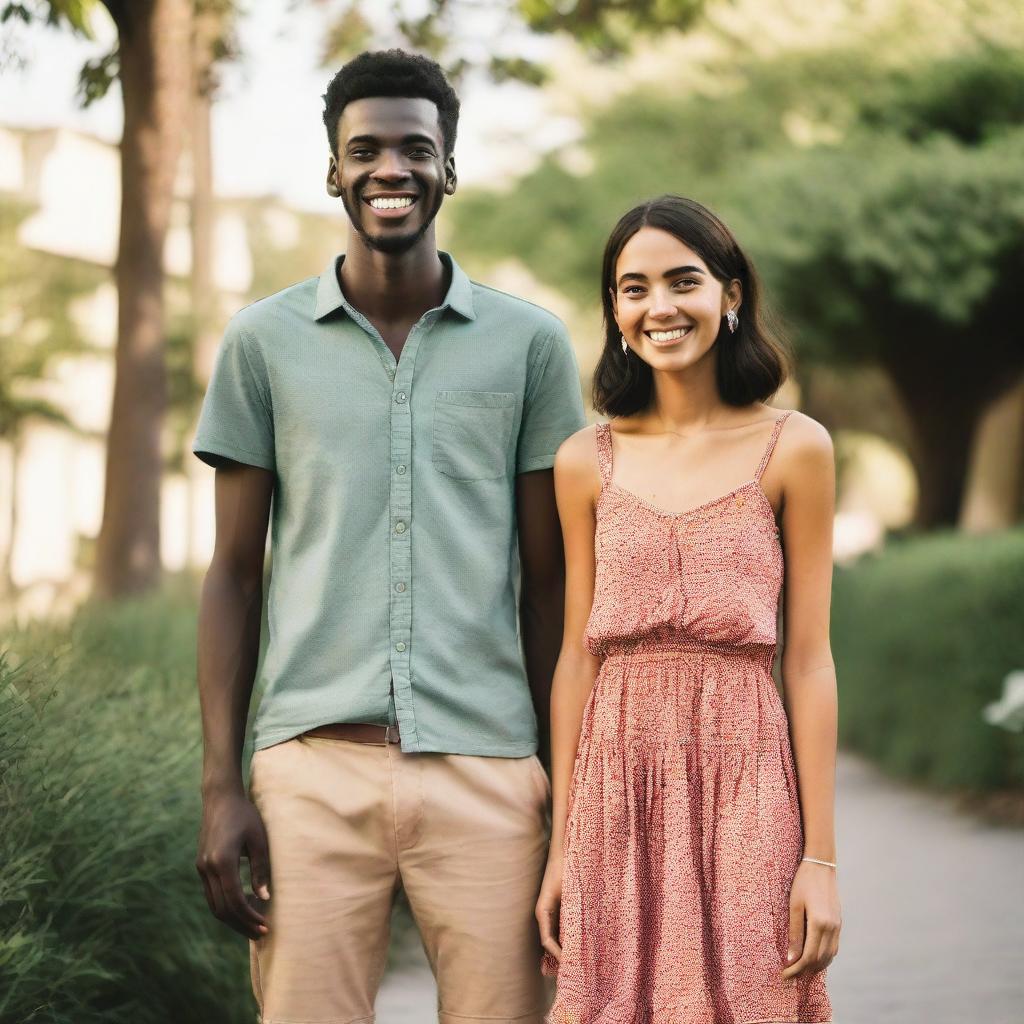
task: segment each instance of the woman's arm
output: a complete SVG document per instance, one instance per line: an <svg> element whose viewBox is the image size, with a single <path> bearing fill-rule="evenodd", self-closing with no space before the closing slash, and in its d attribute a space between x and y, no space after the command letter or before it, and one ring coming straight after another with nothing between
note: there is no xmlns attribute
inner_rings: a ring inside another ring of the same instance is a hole
<svg viewBox="0 0 1024 1024"><path fill-rule="evenodd" d="M552 831L547 870L537 907L542 943L552 955L561 956L555 936L555 922L561 891L561 864L569 790L580 734L584 708L595 683L599 660L585 648L583 636L593 599L595 570L595 503L601 485L597 468L594 428L588 427L566 440L556 455L554 470L556 499L562 530L566 565L564 635L552 683L551 706L552 783Z"/></svg>
<svg viewBox="0 0 1024 1024"><path fill-rule="evenodd" d="M785 576L782 675L784 696L797 772L805 856L835 863L834 799L837 734L837 686L829 638L835 475L832 441L822 425L798 413L784 431L775 468L782 477L782 531L786 568ZM801 862L792 886L790 902L790 941L784 978L823 970L838 951L840 912L835 870L812 862Z"/></svg>

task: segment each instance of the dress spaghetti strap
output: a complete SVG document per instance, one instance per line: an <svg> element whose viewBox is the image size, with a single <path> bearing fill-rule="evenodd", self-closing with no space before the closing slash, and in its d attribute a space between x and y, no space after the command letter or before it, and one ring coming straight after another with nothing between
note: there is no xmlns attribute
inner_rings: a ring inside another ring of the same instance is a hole
<svg viewBox="0 0 1024 1024"><path fill-rule="evenodd" d="M597 448L597 455L602 491L609 485L612 475L613 461L611 431L610 424L606 422L597 424L595 437Z"/></svg>
<svg viewBox="0 0 1024 1024"><path fill-rule="evenodd" d="M793 410L787 410L780 416L776 420L770 437L763 454L754 479L759 482L767 466L777 442L783 426L786 420L791 414Z"/></svg>

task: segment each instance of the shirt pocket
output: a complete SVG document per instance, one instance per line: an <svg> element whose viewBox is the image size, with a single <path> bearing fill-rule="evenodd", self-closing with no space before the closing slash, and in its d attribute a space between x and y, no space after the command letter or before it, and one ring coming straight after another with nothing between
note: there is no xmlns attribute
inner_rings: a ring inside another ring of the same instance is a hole
<svg viewBox="0 0 1024 1024"><path fill-rule="evenodd" d="M435 401L432 441L433 464L439 472L458 480L477 480L503 477L507 474L509 444L515 413L516 397L514 393L459 390L438 392Z"/></svg>

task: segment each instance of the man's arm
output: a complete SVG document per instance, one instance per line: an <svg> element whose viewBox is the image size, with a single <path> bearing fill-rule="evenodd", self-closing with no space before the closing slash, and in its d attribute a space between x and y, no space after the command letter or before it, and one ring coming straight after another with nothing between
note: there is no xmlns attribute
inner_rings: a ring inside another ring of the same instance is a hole
<svg viewBox="0 0 1024 1024"><path fill-rule="evenodd" d="M547 766L550 761L550 704L551 684L563 637L565 569L562 536L555 499L553 470L546 469L518 474L516 481L516 500L521 573L520 619L528 680L538 721L540 758Z"/></svg>
<svg viewBox="0 0 1024 1024"><path fill-rule="evenodd" d="M202 783L203 815L196 863L211 911L216 917L251 939L267 933L266 920L243 893L239 858L248 857L254 893L264 900L269 898L269 859L266 833L258 811L248 799L243 786L241 759L246 722L259 652L264 556L275 474L265 469L225 461L216 471L216 539L214 555L203 584L198 627L198 677L204 744Z"/></svg>

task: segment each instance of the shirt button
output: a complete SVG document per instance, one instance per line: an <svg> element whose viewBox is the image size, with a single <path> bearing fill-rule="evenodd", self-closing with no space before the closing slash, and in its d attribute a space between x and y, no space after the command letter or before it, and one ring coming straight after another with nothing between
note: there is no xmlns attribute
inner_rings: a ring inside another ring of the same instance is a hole
<svg viewBox="0 0 1024 1024"><path fill-rule="evenodd" d="M395 644L395 648L399 653L406 651L406 645L404 642L400 641Z"/></svg>
<svg viewBox="0 0 1024 1024"><path fill-rule="evenodd" d="M406 525L404 521L398 521L395 526L395 532L402 535L406 530Z"/></svg>
<svg viewBox="0 0 1024 1024"><path fill-rule="evenodd" d="M400 593L406 592L406 584L403 582L398 582L395 586L395 590Z"/></svg>
<svg viewBox="0 0 1024 1024"><path fill-rule="evenodd" d="M406 392L402 391L397 393L396 398L397 403L404 403L407 398Z"/></svg>
<svg viewBox="0 0 1024 1024"><path fill-rule="evenodd" d="M396 466L396 473L399 475L405 475L407 468L404 464Z"/></svg>

